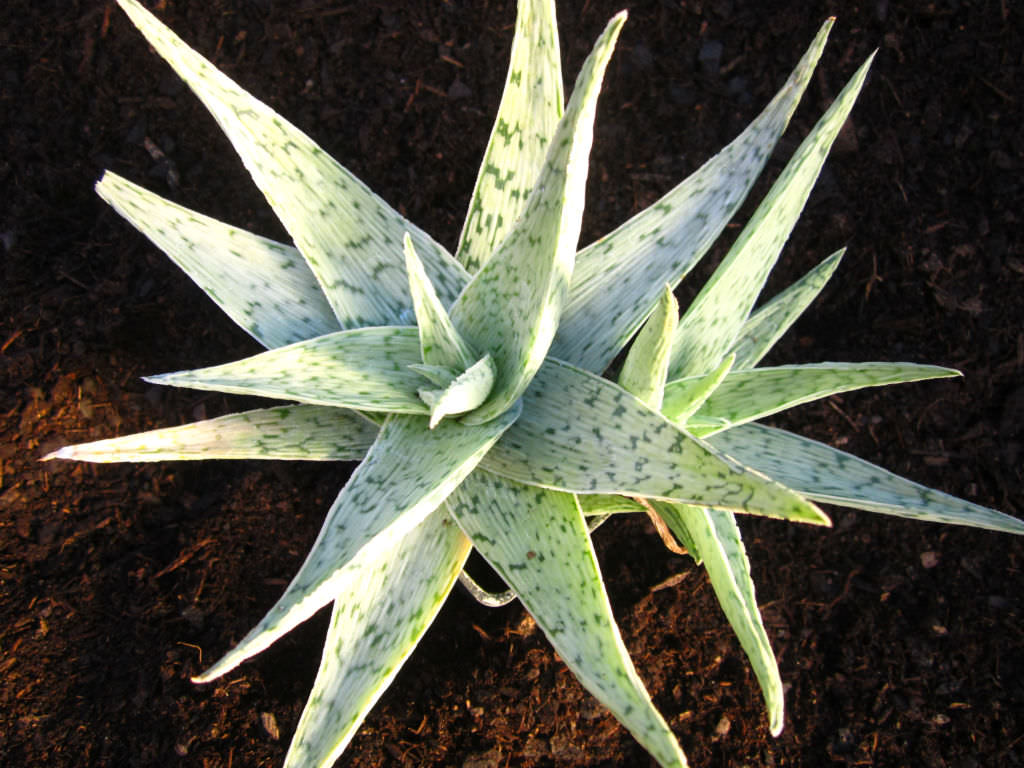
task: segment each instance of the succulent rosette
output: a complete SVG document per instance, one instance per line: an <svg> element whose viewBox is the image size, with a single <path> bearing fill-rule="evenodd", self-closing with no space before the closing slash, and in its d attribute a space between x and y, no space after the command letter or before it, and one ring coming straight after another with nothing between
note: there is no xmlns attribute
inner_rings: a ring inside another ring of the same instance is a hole
<svg viewBox="0 0 1024 768"><path fill-rule="evenodd" d="M222 309L268 350L238 362L149 378L153 383L281 399L284 404L166 429L62 448L47 457L93 461L242 458L360 462L329 510L312 550L279 601L241 642L197 679L201 683L221 677L327 605L333 610L320 669L286 759L288 766L331 765L433 620L474 547L508 584L581 683L608 708L662 766L684 766L686 758L630 661L612 614L589 533L610 514L649 514L670 547L687 550L702 565L762 687L772 734L783 727L783 686L757 604L736 513L755 514L816 525L830 524L815 502L1021 534L1024 524L1007 515L931 490L821 443L756 422L783 409L851 389L957 375L951 369L908 363L833 363L758 367L763 356L817 295L841 260L838 251L779 295L754 305L868 73L866 61L797 150L701 292L681 316L672 290L715 242L752 187L808 85L832 23L826 22L780 91L741 135L687 179L607 236L577 251L597 98L625 13L613 17L596 43L565 102L553 0L520 0L505 91L454 254L410 222L286 120L235 84L133 0L118 0L133 22L211 111L294 242L275 242L191 211L108 172L97 185L98 194L175 261Z"/></svg>

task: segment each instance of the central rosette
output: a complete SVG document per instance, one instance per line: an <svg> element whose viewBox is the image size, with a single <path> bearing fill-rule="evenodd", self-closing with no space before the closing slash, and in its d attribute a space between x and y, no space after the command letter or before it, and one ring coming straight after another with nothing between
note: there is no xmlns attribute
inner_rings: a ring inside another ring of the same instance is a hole
<svg viewBox="0 0 1024 768"><path fill-rule="evenodd" d="M409 366L437 388L419 388L418 395L430 410L430 429L434 428L444 417L462 414L474 410L486 402L494 386L497 374L496 368L490 353L479 358L454 327L427 274L415 250L411 237L407 231L404 237L405 260L420 340L422 364Z"/></svg>

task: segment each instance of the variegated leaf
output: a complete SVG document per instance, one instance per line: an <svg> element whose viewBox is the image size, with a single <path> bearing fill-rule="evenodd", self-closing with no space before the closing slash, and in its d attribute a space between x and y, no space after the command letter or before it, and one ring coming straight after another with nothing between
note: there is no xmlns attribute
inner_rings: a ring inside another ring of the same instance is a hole
<svg viewBox="0 0 1024 768"><path fill-rule="evenodd" d="M549 358L523 397L523 414L486 457L481 466L488 471L522 483L580 494L616 494L672 500L817 524L829 524L822 511L787 488L710 449L706 444L699 442L615 384L583 370Z"/></svg>
<svg viewBox="0 0 1024 768"><path fill-rule="evenodd" d="M406 267L420 340L422 361L424 365L446 367L462 372L478 358L461 337L452 324L445 306L441 303L419 258L410 235L406 233L403 241Z"/></svg>
<svg viewBox="0 0 1024 768"><path fill-rule="evenodd" d="M614 714L662 766L686 766L686 760L673 734L655 708L633 666L614 619L582 513L572 495L528 487L477 470L453 493L446 504L452 515L486 560L510 585L578 680Z"/></svg>
<svg viewBox="0 0 1024 768"><path fill-rule="evenodd" d="M341 570L336 586L336 597L319 671L285 760L285 768L329 768L340 755L374 704L391 682L438 613L470 551L470 543L441 506L405 535L393 536L386 547L366 547Z"/></svg>
<svg viewBox="0 0 1024 768"><path fill-rule="evenodd" d="M365 549L364 557L382 558L395 539L391 537L404 535L425 519L472 470L518 414L514 410L482 426L470 427L445 421L432 431L425 417L393 415L385 422L372 448L336 499L307 558L281 598L252 631L210 669L196 678L197 683L213 680L264 649L336 597L344 579L342 568L354 557Z"/></svg>
<svg viewBox="0 0 1024 768"><path fill-rule="evenodd" d="M754 368L818 295L835 270L845 252L845 248L834 253L792 285L753 312L744 324L730 351L736 354L735 369Z"/></svg>
<svg viewBox="0 0 1024 768"><path fill-rule="evenodd" d="M361 460L375 440L378 430L376 426L355 412L341 408L323 406L297 405L248 411L179 426L64 447L45 456L43 460L62 459L97 462L233 459L342 460L346 461Z"/></svg>
<svg viewBox="0 0 1024 768"><path fill-rule="evenodd" d="M792 488L810 499L832 504L913 519L963 525L1024 535L1024 522L1005 514L920 485L830 446L786 431L751 423L719 433L708 440L710 444Z"/></svg>
<svg viewBox="0 0 1024 768"><path fill-rule="evenodd" d="M869 363L825 363L769 367L731 371L686 423L686 427L697 435L704 436L818 399L861 388L959 376L958 371L937 366L908 363L873 362ZM672 392L677 388L686 389L691 379L668 383L667 391Z"/></svg>
<svg viewBox="0 0 1024 768"><path fill-rule="evenodd" d="M655 411L661 410L674 334L678 321L679 310L677 301L667 285L661 299L634 341L624 363L618 379L620 386L637 397Z"/></svg>
<svg viewBox="0 0 1024 768"><path fill-rule="evenodd" d="M453 302L470 277L460 264L427 234L409 222L327 154L311 138L225 76L134 0L117 1L150 43L204 103L233 144L241 159L314 272L342 328L399 323L404 310L412 310L401 250L403 232L410 232L434 285L446 306Z"/></svg>
<svg viewBox="0 0 1024 768"><path fill-rule="evenodd" d="M750 659L765 696L773 736L781 731L783 720L783 690L777 666L764 629L754 595L754 586L733 511L680 504L655 500L650 503L650 513L661 519L671 532L663 532L665 536L674 535L698 563L704 564L719 601ZM662 401L677 316L676 302L663 300L631 349L625 366L633 360L636 370L620 377L623 386L654 410L672 410L672 404ZM688 389L689 405L683 405L677 397L677 416L683 416L696 409L724 378L735 359L730 354L717 371L702 378ZM660 521L652 518L657 527Z"/></svg>
<svg viewBox="0 0 1024 768"><path fill-rule="evenodd" d="M695 548L706 570L718 600L750 661L765 698L771 734L776 737L782 732L784 721L784 692L777 664L758 606L746 551L733 513L727 510L654 502L654 508L675 534Z"/></svg>
<svg viewBox="0 0 1024 768"><path fill-rule="evenodd" d="M603 75L626 15L623 11L611 20L583 66L565 113L552 140L546 160L522 215L489 261L478 272L451 310L454 325L478 351L491 353L499 374L488 401L465 419L470 423L481 423L501 413L521 396L543 361L554 336L570 282L582 217L595 110Z"/></svg>
<svg viewBox="0 0 1024 768"><path fill-rule="evenodd" d="M173 260L236 323L266 347L272 348L340 330L339 325L314 276L298 251L294 248L231 226L171 202L108 171L96 185L97 194Z"/></svg>
<svg viewBox="0 0 1024 768"><path fill-rule="evenodd" d="M422 376L435 385L443 388L449 386L459 375L457 370L444 366L417 364L411 364L408 367Z"/></svg>
<svg viewBox="0 0 1024 768"><path fill-rule="evenodd" d="M644 513L645 509L643 505L636 501L625 496L613 495L588 495L578 495L578 500L585 517L609 516L613 514Z"/></svg>
<svg viewBox="0 0 1024 768"><path fill-rule="evenodd" d="M737 239L721 264L686 311L677 328L670 370L671 379L701 375L716 367L737 338L782 248L800 215L832 144L844 123L859 93L873 58L873 54L860 68L800 146Z"/></svg>
<svg viewBox="0 0 1024 768"><path fill-rule="evenodd" d="M462 414L473 410L483 403L493 387L496 376L495 366L489 354L484 357L450 382L444 389L437 390L419 389L419 396L430 409L430 426L432 430L445 416Z"/></svg>
<svg viewBox="0 0 1024 768"><path fill-rule="evenodd" d="M522 0L519 4L507 78L497 115L478 175L457 251L457 258L472 274L488 260L520 215L548 152L549 145L563 112L562 76L554 0Z"/></svg>
<svg viewBox="0 0 1024 768"><path fill-rule="evenodd" d="M745 198L780 137L804 91L822 51L833 20L827 20L785 84L765 110L736 139L701 168L655 203L609 234L579 252L570 293L551 352L553 356L594 372L603 372L643 322L657 302L665 283L674 287L714 243Z"/></svg>
<svg viewBox="0 0 1024 768"><path fill-rule="evenodd" d="M669 420L698 434L693 428L690 422L693 416L729 375L735 363L735 356L729 353L715 369L706 374L672 382L666 385L661 411Z"/></svg>
<svg viewBox="0 0 1024 768"><path fill-rule="evenodd" d="M409 367L420 362L419 336L416 328L390 327L371 327L339 332L272 350L235 362L199 369L146 377L150 383L198 389L259 396L369 411L425 415L429 411L416 392L423 383L421 376Z"/></svg>

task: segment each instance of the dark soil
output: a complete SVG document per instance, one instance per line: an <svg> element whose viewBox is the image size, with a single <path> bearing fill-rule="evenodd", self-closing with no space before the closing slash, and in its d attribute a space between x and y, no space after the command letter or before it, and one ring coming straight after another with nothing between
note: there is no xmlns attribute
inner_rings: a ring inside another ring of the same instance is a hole
<svg viewBox="0 0 1024 768"><path fill-rule="evenodd" d="M325 628L321 615L215 685L196 687L188 679L233 645L270 606L298 567L347 471L347 466L241 462L98 466L36 461L58 445L180 423L241 408L239 399L147 386L139 376L232 360L259 350L157 251L100 202L90 187L106 167L202 211L272 236L284 235L213 122L110 1L6 0L0 12L0 96L3 274L0 302L0 650L0 763L7 766L279 765L312 681ZM599 113L584 242L650 203L734 136L772 95L826 16L840 17L822 65L770 170L774 172L869 51L880 48L872 77L769 287L777 291L841 245L850 249L832 285L772 356L771 362L901 359L957 366L965 378L846 395L799 409L777 421L931 485L1022 517L1024 381L1024 243L1020 223L1024 166L1024 13L1010 0L824 2L711 0L635 3L608 75ZM613 604L638 668L695 766L1017 766L1024 761L1024 541L1009 536L834 510L834 531L810 530L755 518L743 521L760 598L788 690L786 731L770 739L757 685L702 573L688 559L668 554L644 519L616 519L596 535ZM159 1L158 14L217 64L304 129L415 222L454 246L504 79L514 12L511 2ZM633 739L580 688L518 605L487 611L457 589L422 644L368 719L339 766L650 766ZM577 0L559 4L566 76L572 79L594 38L622 1ZM685 302L710 266L679 289Z"/></svg>

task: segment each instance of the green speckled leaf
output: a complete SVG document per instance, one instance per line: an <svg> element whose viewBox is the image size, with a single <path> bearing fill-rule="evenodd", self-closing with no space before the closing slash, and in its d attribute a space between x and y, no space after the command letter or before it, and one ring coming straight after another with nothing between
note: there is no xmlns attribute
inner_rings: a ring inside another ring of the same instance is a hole
<svg viewBox="0 0 1024 768"><path fill-rule="evenodd" d="M735 369L753 368L774 345L818 295L837 267L846 249L839 249L789 287L756 310L746 321L730 351L736 354Z"/></svg>
<svg viewBox="0 0 1024 768"><path fill-rule="evenodd" d="M444 388L451 384L459 375L457 370L444 366L417 364L413 364L408 367L418 373L436 386Z"/></svg>
<svg viewBox="0 0 1024 768"><path fill-rule="evenodd" d="M631 346L618 379L620 386L637 397L655 411L661 410L674 334L678 321L678 304L670 288L666 286L660 301Z"/></svg>
<svg viewBox="0 0 1024 768"><path fill-rule="evenodd" d="M735 364L735 356L729 353L716 368L707 374L673 382L666 385L661 411L669 420L699 435L690 422L692 417L726 379Z"/></svg>
<svg viewBox="0 0 1024 768"><path fill-rule="evenodd" d="M51 453L43 458L100 462L226 459L361 460L376 438L378 428L357 413L341 408L322 406L299 405L253 410L189 424L65 447Z"/></svg>
<svg viewBox="0 0 1024 768"><path fill-rule="evenodd" d="M176 204L142 188L111 172L106 172L96 186L97 194L163 251L207 293L230 318L266 347L271 348L337 331L340 327L315 278L299 252L294 248L231 226Z"/></svg>
<svg viewBox="0 0 1024 768"><path fill-rule="evenodd" d="M645 513L646 509L642 504L625 496L613 495L579 495L578 500L585 516L590 517L608 516L614 514L620 514Z"/></svg>
<svg viewBox="0 0 1024 768"><path fill-rule="evenodd" d="M523 213L491 259L478 272L451 310L454 325L478 351L491 353L499 375L488 401L465 419L477 424L499 415L521 396L543 361L554 336L569 287L582 218L590 148L593 136L593 121L602 78L625 17L624 11L609 22L583 67L565 113L552 140L545 163Z"/></svg>
<svg viewBox="0 0 1024 768"><path fill-rule="evenodd" d="M816 501L913 519L963 525L1024 535L1024 522L1005 514L920 485L830 446L786 431L755 424L748 424L719 433L707 441L721 450Z"/></svg>
<svg viewBox="0 0 1024 768"><path fill-rule="evenodd" d="M416 393L423 383L422 377L408 366L420 362L419 336L416 328L390 327L372 327L334 333L265 352L236 362L199 369L146 377L150 383L257 396L370 411L426 415L428 409Z"/></svg>
<svg viewBox="0 0 1024 768"><path fill-rule="evenodd" d="M519 482L573 493L639 496L699 504L817 524L829 524L819 509L788 489L709 449L706 445L694 439L615 384L562 362L547 360L523 398L523 414L486 457L481 466L488 471Z"/></svg>
<svg viewBox="0 0 1024 768"><path fill-rule="evenodd" d="M217 70L134 0L117 0L150 43L205 104L233 144L246 167L314 272L342 328L399 323L404 310L411 309L401 247L403 232L410 232L435 286L446 306L452 303L470 277L460 264L427 234L410 223L325 152L312 139Z"/></svg>
<svg viewBox="0 0 1024 768"><path fill-rule="evenodd" d="M336 499L307 558L281 598L253 630L240 643L195 681L205 683L222 675L264 649L337 596L343 567L366 547L375 548L363 553L365 557L383 557L396 536L402 536L423 521L476 466L482 457L518 415L516 409L482 426L470 427L446 421L431 431L425 417L394 415L386 420L373 446Z"/></svg>
<svg viewBox="0 0 1024 768"><path fill-rule="evenodd" d="M474 274L491 256L521 213L543 163L563 110L562 76L554 0L524 0L519 3L509 68L501 102L479 172L457 251L458 260Z"/></svg>
<svg viewBox="0 0 1024 768"><path fill-rule="evenodd" d="M690 542L699 554L720 604L750 661L765 698L771 734L776 737L782 732L784 720L784 692L777 664L759 611L747 556L735 517L731 511L657 502L653 502L654 508L677 536Z"/></svg>
<svg viewBox="0 0 1024 768"><path fill-rule="evenodd" d="M711 247L740 206L782 134L811 77L833 22L827 20L792 74L775 98L741 135L697 171L654 204L578 253L570 295L550 354L591 371L603 372L644 321L658 300L665 283L675 286Z"/></svg>
<svg viewBox="0 0 1024 768"><path fill-rule="evenodd" d="M857 98L873 58L873 54L859 69L798 149L740 234L721 264L686 311L677 328L670 370L670 379L701 375L716 367L737 338L780 252L802 211L831 146Z"/></svg>
<svg viewBox="0 0 1024 768"><path fill-rule="evenodd" d="M843 392L869 387L959 376L958 371L937 366L908 363L875 362L871 363L828 363L781 366L731 371L688 421L686 427L703 437L802 404ZM679 387L685 389L691 379L668 383L667 392Z"/></svg>
<svg viewBox="0 0 1024 768"><path fill-rule="evenodd" d="M686 766L686 760L672 732L653 705L632 664L617 627L583 517L573 495L532 488L479 471L472 474L448 499L448 509L478 550L513 589L577 679L609 709L662 766Z"/></svg>
<svg viewBox="0 0 1024 768"><path fill-rule="evenodd" d="M441 506L410 532L393 537L386 548L365 548L341 570L331 620L319 671L285 760L285 768L329 768L341 754L371 708L390 683L438 613L470 551L470 543Z"/></svg>
<svg viewBox="0 0 1024 768"><path fill-rule="evenodd" d="M754 594L754 588L738 527L732 511L653 500L651 507L699 564L704 563L719 601L749 658L766 698L772 734L776 735L782 730L784 701L781 678L762 623ZM685 391L686 401L676 396L674 404L663 398L677 311L675 301L667 302L663 299L631 348L620 381L627 390L637 395L652 409L673 412L680 418L697 409L723 379L733 363L734 357L729 355L718 370L700 379ZM606 510L612 507L608 500L622 497L601 497ZM631 359L635 368L626 375Z"/></svg>
<svg viewBox="0 0 1024 768"><path fill-rule="evenodd" d="M478 358L453 327L446 309L439 299L416 251L410 235L406 233L403 240L405 262L420 340L422 360L424 365L447 367L462 372Z"/></svg>
<svg viewBox="0 0 1024 768"><path fill-rule="evenodd" d="M471 411L483 403L493 387L496 376L495 367L490 355L486 355L453 380L442 390L419 389L419 397L430 407L430 427L434 428L445 416L456 415Z"/></svg>

